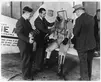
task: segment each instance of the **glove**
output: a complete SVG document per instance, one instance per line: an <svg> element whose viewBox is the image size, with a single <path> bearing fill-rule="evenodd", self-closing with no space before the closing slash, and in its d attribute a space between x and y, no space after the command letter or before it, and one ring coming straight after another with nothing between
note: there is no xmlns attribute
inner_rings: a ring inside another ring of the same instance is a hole
<svg viewBox="0 0 101 82"><path fill-rule="evenodd" d="M60 22L61 21L60 17L57 16L57 20Z"/></svg>
<svg viewBox="0 0 101 82"><path fill-rule="evenodd" d="M33 35L34 37L41 32L37 29L36 29L34 30L33 31Z"/></svg>
<svg viewBox="0 0 101 82"><path fill-rule="evenodd" d="M63 45L66 45L68 41L68 38L66 38L62 41Z"/></svg>

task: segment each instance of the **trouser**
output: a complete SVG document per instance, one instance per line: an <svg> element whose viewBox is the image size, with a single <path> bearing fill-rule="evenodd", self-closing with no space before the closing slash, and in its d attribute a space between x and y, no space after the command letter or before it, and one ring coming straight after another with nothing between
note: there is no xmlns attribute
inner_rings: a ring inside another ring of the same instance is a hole
<svg viewBox="0 0 101 82"><path fill-rule="evenodd" d="M22 77L25 79L33 77L32 76L32 66L34 58L34 54L31 47L26 47L25 50L21 50L23 49L20 47L18 48L20 49L21 61L22 73Z"/></svg>
<svg viewBox="0 0 101 82"><path fill-rule="evenodd" d="M96 41L96 46L95 50L100 51L100 41Z"/></svg>
<svg viewBox="0 0 101 82"><path fill-rule="evenodd" d="M45 49L44 45L42 48L42 46L38 46L36 50L35 63L34 70L39 70L43 68L44 62L45 52L44 48Z"/></svg>
<svg viewBox="0 0 101 82"><path fill-rule="evenodd" d="M91 79L92 69L92 64L93 54L93 50L89 50L89 51L82 52L78 52L78 54L80 62L80 75L82 80L90 80Z"/></svg>

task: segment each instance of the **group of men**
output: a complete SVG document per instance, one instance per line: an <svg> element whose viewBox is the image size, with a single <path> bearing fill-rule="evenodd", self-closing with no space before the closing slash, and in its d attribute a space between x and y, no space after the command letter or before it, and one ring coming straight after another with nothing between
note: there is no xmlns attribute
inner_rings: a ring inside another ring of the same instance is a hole
<svg viewBox="0 0 101 82"><path fill-rule="evenodd" d="M18 46L20 51L22 63L22 75L23 79L28 80L28 79L32 80L34 79L33 77L36 72L39 72L43 70L44 68L45 48L46 50L45 42L45 38L46 34L50 34L52 33L52 29L48 29L48 26L53 26L54 24L55 23L50 23L45 19L46 11L44 8L40 8L39 11L39 15L36 19L35 22L33 22L36 28L37 29L33 30L31 25L29 21L30 19L33 15L33 9L31 9L31 8L27 6L23 8L23 13L21 18L17 21L16 26L16 32L18 36L19 40L18 41ZM85 8L81 5L77 5L73 7L75 9L73 13L77 13L76 14L78 17L74 26L73 32L74 36L76 42L75 43L76 47L75 47L78 53L78 56L80 60L80 76L81 76L79 80L91 80L91 73L93 54L93 50L96 46L96 43L94 35L94 21L93 17L85 13ZM36 42L36 49L37 50L33 51L33 43ZM33 37L29 37L29 35L32 31L33 33Z"/></svg>
<svg viewBox="0 0 101 82"><path fill-rule="evenodd" d="M18 41L18 46L20 51L22 63L22 73L23 79L29 79L33 80L33 74L35 74L35 73L43 70L44 66L45 49L45 36L46 34L50 34L51 33L51 29L48 29L48 26L51 26L55 23L51 23L47 22L46 18L45 20L46 10L44 8L40 8L39 11L39 15L36 19L34 23L36 28L37 29L33 30L31 25L29 21L32 16L33 12L33 10L27 6L23 8L23 12L22 16L18 21L16 24L16 32L18 36L19 40ZM36 42L36 49L37 50L33 51L33 43ZM32 38L31 36L30 34L32 34Z"/></svg>

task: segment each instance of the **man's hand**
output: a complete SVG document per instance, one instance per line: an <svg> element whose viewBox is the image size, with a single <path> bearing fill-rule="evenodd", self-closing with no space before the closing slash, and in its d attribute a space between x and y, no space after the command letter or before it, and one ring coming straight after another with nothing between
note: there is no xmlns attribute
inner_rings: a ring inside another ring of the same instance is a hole
<svg viewBox="0 0 101 82"><path fill-rule="evenodd" d="M29 34L29 38L33 37L33 32L30 32Z"/></svg>
<svg viewBox="0 0 101 82"><path fill-rule="evenodd" d="M35 38L31 37L29 39L29 43L31 44L35 41L33 39Z"/></svg>

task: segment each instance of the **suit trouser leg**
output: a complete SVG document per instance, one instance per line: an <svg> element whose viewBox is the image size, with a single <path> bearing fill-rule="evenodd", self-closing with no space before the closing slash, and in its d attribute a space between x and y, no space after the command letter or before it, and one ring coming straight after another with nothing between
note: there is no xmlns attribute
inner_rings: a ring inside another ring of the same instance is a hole
<svg viewBox="0 0 101 82"><path fill-rule="evenodd" d="M87 59L88 65L88 71L89 79L91 79L92 71L92 65L93 55L94 51L93 50L89 50L88 53L87 57L88 55Z"/></svg>
<svg viewBox="0 0 101 82"><path fill-rule="evenodd" d="M31 57L32 59L32 53L27 51L27 50L23 51L21 53L21 59L22 71L22 75L24 79L29 78L32 76L32 72L31 74L32 68L32 62Z"/></svg>
<svg viewBox="0 0 101 82"><path fill-rule="evenodd" d="M82 80L89 80L88 71L88 67L87 56L87 52L78 52L78 54L80 62L80 75Z"/></svg>
<svg viewBox="0 0 101 82"><path fill-rule="evenodd" d="M36 51L35 64L35 68L33 69L41 69L43 62L43 56L44 48L42 47L38 47Z"/></svg>

